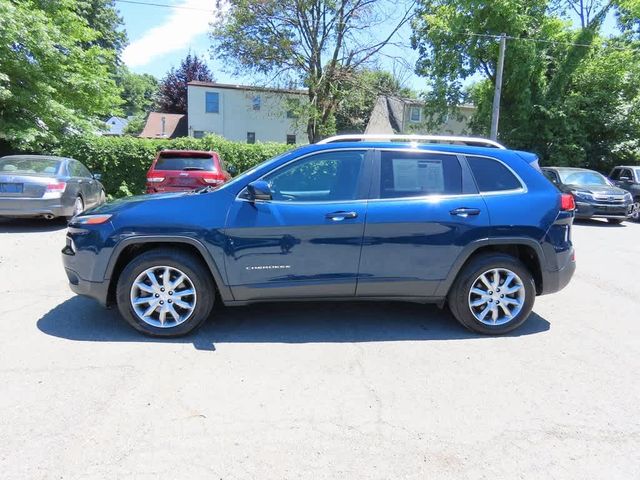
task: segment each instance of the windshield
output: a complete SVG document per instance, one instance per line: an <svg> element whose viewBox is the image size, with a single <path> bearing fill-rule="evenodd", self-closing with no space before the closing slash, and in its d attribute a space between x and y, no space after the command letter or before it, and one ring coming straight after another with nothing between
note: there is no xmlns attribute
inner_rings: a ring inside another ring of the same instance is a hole
<svg viewBox="0 0 640 480"><path fill-rule="evenodd" d="M9 157L11 158L0 159L0 174L16 174L48 176L55 175L58 173L61 162L60 160L45 158L15 157Z"/></svg>
<svg viewBox="0 0 640 480"><path fill-rule="evenodd" d="M163 156L162 156L157 160L154 170L193 170L214 171L215 168L212 156L201 157Z"/></svg>
<svg viewBox="0 0 640 480"><path fill-rule="evenodd" d="M246 171L242 173L235 177L231 180L220 186L225 188L238 182L242 180L264 166L272 162L276 162L277 161L286 155L292 152L288 151L284 153L272 158L266 160L258 164Z"/></svg>
<svg viewBox="0 0 640 480"><path fill-rule="evenodd" d="M606 186L610 185L606 177L594 171L559 170L558 172L561 178L563 184L578 185L593 185Z"/></svg>

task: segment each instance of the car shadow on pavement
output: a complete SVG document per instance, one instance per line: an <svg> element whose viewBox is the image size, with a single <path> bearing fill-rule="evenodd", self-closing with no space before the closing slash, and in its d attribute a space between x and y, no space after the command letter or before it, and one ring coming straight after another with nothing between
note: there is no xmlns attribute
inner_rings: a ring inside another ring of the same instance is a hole
<svg viewBox="0 0 640 480"><path fill-rule="evenodd" d="M268 303L239 307L219 307L198 331L185 337L174 339L162 339L145 337L134 330L121 319L116 309L106 310L92 300L77 295L60 304L38 320L37 325L42 332L52 336L78 341L113 342L147 342L192 343L196 349L214 351L216 344L229 343L320 343L453 340L492 338L467 331L454 320L450 313L435 306L398 302L321 302ZM535 334L549 330L550 325L548 321L533 312L524 325L507 335L512 337Z"/></svg>
<svg viewBox="0 0 640 480"><path fill-rule="evenodd" d="M0 233L21 233L44 232L49 232L58 231L67 228L67 221L63 218L59 218L48 220L41 218L15 219L6 219L0 218Z"/></svg>

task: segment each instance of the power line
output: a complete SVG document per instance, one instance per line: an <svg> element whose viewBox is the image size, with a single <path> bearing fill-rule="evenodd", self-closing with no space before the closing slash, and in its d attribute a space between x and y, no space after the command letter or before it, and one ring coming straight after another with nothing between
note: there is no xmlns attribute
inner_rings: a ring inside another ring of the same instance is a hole
<svg viewBox="0 0 640 480"><path fill-rule="evenodd" d="M174 5L161 3L147 2L132 0L115 0L116 2L121 3L137 5L156 7L168 8L175 9L179 9L205 12L210 13L214 10L203 9L205 8L192 7L183 5Z"/></svg>

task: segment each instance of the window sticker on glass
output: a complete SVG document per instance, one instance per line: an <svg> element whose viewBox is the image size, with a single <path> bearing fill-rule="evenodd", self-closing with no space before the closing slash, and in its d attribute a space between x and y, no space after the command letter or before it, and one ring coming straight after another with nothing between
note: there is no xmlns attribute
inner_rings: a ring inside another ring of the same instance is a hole
<svg viewBox="0 0 640 480"><path fill-rule="evenodd" d="M441 161L436 161L408 159L393 159L393 167L394 189L397 191L411 191L440 192L444 191L444 177L442 165Z"/></svg>

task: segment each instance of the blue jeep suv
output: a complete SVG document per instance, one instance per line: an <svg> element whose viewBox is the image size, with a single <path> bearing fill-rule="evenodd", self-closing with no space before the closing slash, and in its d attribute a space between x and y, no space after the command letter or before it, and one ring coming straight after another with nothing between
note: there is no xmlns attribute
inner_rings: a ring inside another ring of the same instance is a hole
<svg viewBox="0 0 640 480"><path fill-rule="evenodd" d="M571 232L574 213L573 197L561 194L540 171L534 154L509 150L493 142L463 137L400 137L387 140L358 136L330 138L320 143L301 147L262 163L220 187L186 192L131 197L106 204L76 216L70 223L63 255L64 266L73 292L95 298L105 306L116 305L123 317L137 330L153 336L176 336L188 333L204 322L218 302L228 306L267 301L317 300L400 300L447 305L460 323L473 331L489 334L508 333L528 318L536 296L560 291L569 281L576 267Z"/></svg>

